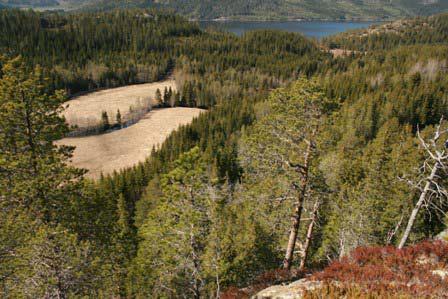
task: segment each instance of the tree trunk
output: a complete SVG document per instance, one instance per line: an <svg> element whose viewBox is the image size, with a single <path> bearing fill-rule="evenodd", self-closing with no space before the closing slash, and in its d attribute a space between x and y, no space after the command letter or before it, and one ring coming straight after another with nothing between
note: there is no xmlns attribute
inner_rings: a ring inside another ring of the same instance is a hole
<svg viewBox="0 0 448 299"><path fill-rule="evenodd" d="M192 224L191 226L190 237L191 255L193 264L192 283L192 288L193 298L196 299L200 299L201 295L201 281L200 276L201 266L200 259L197 253L197 249L198 245L196 241L196 237L193 232L194 228Z"/></svg>
<svg viewBox="0 0 448 299"><path fill-rule="evenodd" d="M293 255L297 238L298 231L300 224L301 215L303 210L303 201L304 201L302 197L300 197L297 205L294 212L294 216L293 216L291 229L285 256L283 264L283 268L288 270L292 267L291 266L293 259Z"/></svg>
<svg viewBox="0 0 448 299"><path fill-rule="evenodd" d="M34 136L33 131L33 126L31 118L32 108L31 101L27 100L23 91L21 91L21 94L22 102L25 106L25 116L24 114L26 124L27 132L27 140L31 153L31 162L30 160L32 170L34 171L34 172L35 177L38 173L37 164L37 158L34 139L33 136Z"/></svg>
<svg viewBox="0 0 448 299"><path fill-rule="evenodd" d="M296 206L293 213L289 239L283 264L283 268L289 270L291 269L293 258L294 251L301 219L302 211L308 184L309 174L309 161L311 157L312 144L309 141L305 154L304 165L300 168L303 172L303 176L301 180L299 190L299 194L296 202Z"/></svg>
<svg viewBox="0 0 448 299"><path fill-rule="evenodd" d="M306 239L303 249L302 258L299 267L299 271L300 271L304 270L306 263L313 234L314 228L317 218L318 212L320 205L320 201L318 200L317 199L314 205L310 224L309 224L307 232Z"/></svg>
<svg viewBox="0 0 448 299"><path fill-rule="evenodd" d="M408 221L407 226L400 242L398 246L398 249L402 249L407 241L415 221L418 213L424 202L431 185L431 182L435 177L437 173L438 167L438 162L436 162L433 167L430 175L427 179L427 181L418 201L415 206Z"/></svg>

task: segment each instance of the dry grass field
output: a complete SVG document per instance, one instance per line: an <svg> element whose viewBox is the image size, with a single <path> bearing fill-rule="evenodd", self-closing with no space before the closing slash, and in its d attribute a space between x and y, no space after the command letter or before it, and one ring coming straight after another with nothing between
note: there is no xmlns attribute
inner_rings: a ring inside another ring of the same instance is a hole
<svg viewBox="0 0 448 299"><path fill-rule="evenodd" d="M67 138L58 141L58 144L62 144L71 145L76 147L72 161L73 165L80 168L84 168L89 170L87 176L91 178L98 178L101 173L108 174L114 171L133 166L139 162L144 161L149 155L153 146L157 146L163 142L171 132L180 126L191 122L193 118L198 116L204 110L193 108L178 108L155 109L149 113L137 123L126 128L101 135L83 137Z"/></svg>
<svg viewBox="0 0 448 299"><path fill-rule="evenodd" d="M119 108L123 120L126 120L128 114L131 106L136 110L143 106L147 106L148 103L155 104L155 95L157 88L163 93L165 88L171 88L174 92L176 88L175 80L170 79L153 83L140 84L102 90L77 97L65 103L69 107L64 111L64 115L67 121L70 125L76 125L80 127L85 127L94 126L100 123L102 111L106 111L109 117L109 122L114 123L117 111Z"/></svg>

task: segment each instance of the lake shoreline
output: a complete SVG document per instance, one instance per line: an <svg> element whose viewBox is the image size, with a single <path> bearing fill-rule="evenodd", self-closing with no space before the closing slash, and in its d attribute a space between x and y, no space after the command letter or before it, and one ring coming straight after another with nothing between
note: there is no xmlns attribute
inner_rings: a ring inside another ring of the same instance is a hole
<svg viewBox="0 0 448 299"><path fill-rule="evenodd" d="M343 23L360 22L358 23L366 22L370 22L383 23L397 21L403 18L389 18L385 19L381 18L364 18L342 19L315 18L259 18L261 19L253 18L244 18L222 17L224 18L204 19L189 19L190 22L214 22L218 23L235 22L235 21L242 22L334 22Z"/></svg>
<svg viewBox="0 0 448 299"><path fill-rule="evenodd" d="M275 21L247 21L225 20L221 20L217 21L202 21L198 22L199 26L204 30L209 29L229 32L241 36L246 32L256 30L278 30L297 33L301 34L310 38L315 38L319 39L336 34L352 30L369 28L373 25L381 24L383 22L365 21L320 21L316 20L310 21L301 20Z"/></svg>

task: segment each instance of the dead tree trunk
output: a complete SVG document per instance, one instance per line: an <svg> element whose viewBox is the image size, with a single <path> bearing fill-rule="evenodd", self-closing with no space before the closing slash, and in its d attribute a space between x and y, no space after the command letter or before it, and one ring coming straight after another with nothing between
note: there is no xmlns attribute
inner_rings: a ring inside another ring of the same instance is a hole
<svg viewBox="0 0 448 299"><path fill-rule="evenodd" d="M440 169L446 174L448 171L447 163L448 159L448 155L445 150L448 146L448 140L442 145L437 143L442 136L444 134L448 133L448 129L441 130L443 122L443 117L442 117L434 133L434 136L426 142L421 136L419 130L417 131L417 135L420 142L426 153L427 157L422 168L423 169L422 174L424 174L425 166L432 165L431 171L429 176L425 177L417 184L409 182L421 190L420 197L412 211L405 230L398 247L399 249L403 248L407 241L416 219L417 215L424 204L435 204L435 198L444 199L445 201L448 197L448 191L436 181L439 179L438 173ZM424 183L423 188L419 185Z"/></svg>
<svg viewBox="0 0 448 299"><path fill-rule="evenodd" d="M296 203L292 220L289 238L285 256L283 263L283 268L289 270L290 270L292 264L295 246L296 244L298 231L300 226L301 217L309 180L309 164L311 157L311 153L313 146L311 142L308 142L307 148L305 154L304 164L297 167L302 175L299 186L297 186L299 190L297 191L299 192Z"/></svg>
<svg viewBox="0 0 448 299"><path fill-rule="evenodd" d="M315 225L317 220L318 212L320 205L320 201L318 200L317 199L314 205L310 223L308 227L305 243L303 247L302 258L300 262L299 269L299 271L303 271L305 267L309 252L309 250L314 230Z"/></svg>
<svg viewBox="0 0 448 299"><path fill-rule="evenodd" d="M428 177L424 187L418 201L415 206L408 221L405 231L400 242L398 246L399 249L402 249L407 241L411 231L416 219L417 215L425 201L431 186L431 182L435 179L437 173L438 167L438 163L435 163L432 168L432 170L429 176Z"/></svg>

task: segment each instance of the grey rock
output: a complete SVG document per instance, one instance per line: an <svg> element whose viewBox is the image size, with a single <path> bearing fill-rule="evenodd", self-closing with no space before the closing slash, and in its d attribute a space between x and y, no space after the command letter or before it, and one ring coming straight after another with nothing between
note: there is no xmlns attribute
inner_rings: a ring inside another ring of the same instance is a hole
<svg viewBox="0 0 448 299"><path fill-rule="evenodd" d="M299 299L303 298L304 291L309 291L317 289L322 287L322 282L318 281L312 281L305 278L300 280L299 280L287 285L280 285L272 286L268 288L261 291L251 298L254 299Z"/></svg>
<svg viewBox="0 0 448 299"><path fill-rule="evenodd" d="M445 230L438 234L435 238L436 240L440 240L443 241L448 242L448 229Z"/></svg>

